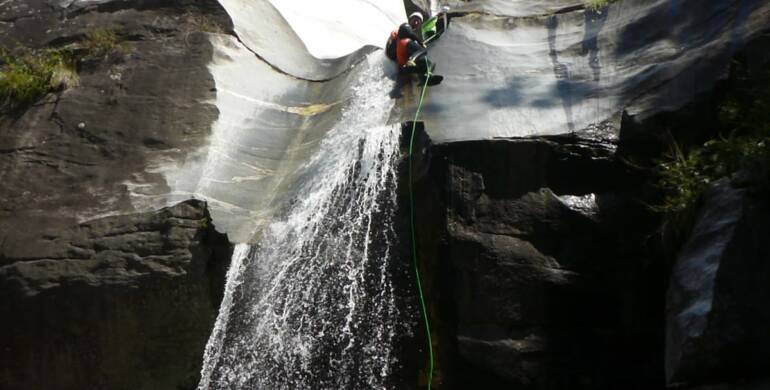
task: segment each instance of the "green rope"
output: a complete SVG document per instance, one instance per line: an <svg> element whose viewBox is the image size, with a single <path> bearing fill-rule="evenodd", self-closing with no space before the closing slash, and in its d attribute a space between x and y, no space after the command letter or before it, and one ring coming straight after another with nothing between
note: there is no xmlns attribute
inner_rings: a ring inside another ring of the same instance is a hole
<svg viewBox="0 0 770 390"><path fill-rule="evenodd" d="M417 285L421 307L425 325L429 355L428 390L432 388L432 381L434 366L434 359L431 334L427 309L423 292L418 264L418 260L416 248L415 221L413 187L413 171L412 167L413 153L413 146L417 123L427 89L428 83L432 74L430 70L428 61L426 55L425 59L427 72L425 83L423 86L420 98L415 115L410 138L409 149L409 183L410 205L411 240L412 240L412 252Z"/></svg>

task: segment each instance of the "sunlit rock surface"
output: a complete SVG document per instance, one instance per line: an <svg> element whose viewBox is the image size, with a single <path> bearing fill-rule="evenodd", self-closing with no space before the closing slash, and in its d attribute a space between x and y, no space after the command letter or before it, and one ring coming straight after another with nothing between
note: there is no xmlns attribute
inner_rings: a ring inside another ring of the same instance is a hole
<svg viewBox="0 0 770 390"><path fill-rule="evenodd" d="M310 54L317 58L337 58L351 53L365 46L383 47L390 31L397 25L404 22L404 4L400 1L361 0L295 1L272 0L271 2L299 37Z"/></svg>
<svg viewBox="0 0 770 390"><path fill-rule="evenodd" d="M582 8L584 1L576 0L497 0L475 1L467 1L449 0L442 3L452 8L452 12L476 12L496 15L515 16L526 16L541 15L567 12Z"/></svg>
<svg viewBox="0 0 770 390"><path fill-rule="evenodd" d="M0 8L0 35L5 40L34 47L60 41L76 40L95 28L117 29L131 40L131 54L110 63L95 62L81 71L79 86L51 97L14 120L3 120L2 146L10 151L2 156L8 188L4 195L7 214L20 210L49 219L81 221L103 216L156 209L193 197L208 200L217 228L232 233L230 238L241 242L252 241L254 232L271 210L273 200L282 199L293 182L292 173L336 121L349 93L349 80L359 72L351 67L385 42L390 28L405 16L401 1L373 2L340 1L320 11L318 5L280 7L294 21L305 21L316 30L299 29L308 42L303 42L271 2L223 1L235 26L218 22L220 9L209 9L205 21L220 23L222 32L202 33L188 19L198 13L195 9L158 4L156 8L123 1L68 1L58 2L8 0ZM53 161L54 169L42 164L24 165L20 156L44 152L43 162ZM317 54L344 56L334 59L316 59L307 49ZM395 68L388 65L382 68L383 77L392 77ZM326 37L328 29L336 33L314 44L312 37ZM332 79L326 82L315 82L302 79ZM78 16L60 20L61 14ZM66 213L45 212L57 208ZM81 178L72 183L71 175ZM202 6L212 8L213 1ZM232 28L237 36L227 34Z"/></svg>
<svg viewBox="0 0 770 390"><path fill-rule="evenodd" d="M317 81L331 79L346 71L366 53L384 46L390 31L404 20L403 2L396 0L379 1L361 0L336 0L322 3L313 1L297 2L268 1L220 0L221 4L228 12L233 20L235 31L244 45L277 70L298 78Z"/></svg>
<svg viewBox="0 0 770 390"><path fill-rule="evenodd" d="M444 82L431 90L425 112L426 128L435 142L502 137L572 133L581 133L592 125L608 121L617 131L621 111L643 118L656 112L678 108L698 93L712 88L714 81L724 73L732 55L750 39L769 26L770 3L763 1L711 1L687 0L619 1L597 12L583 10L579 1L490 1L449 2L457 16L453 18L450 28L431 50L431 59L437 63L436 72L445 76Z"/></svg>
<svg viewBox="0 0 770 390"><path fill-rule="evenodd" d="M208 145L198 150L198 159L188 159L182 164L173 163L161 168L171 189L169 196L160 203L191 197L199 197L209 200L215 220L239 242L250 241L255 229L269 213L273 200L286 196L284 186L291 181L293 172L309 155L318 142L339 117L340 109L346 98L350 73L325 83L315 83L297 79L275 71L232 37L221 35L210 37L215 50L210 68L217 86L216 105L219 109L219 116L213 125Z"/></svg>
<svg viewBox="0 0 770 390"><path fill-rule="evenodd" d="M268 1L251 2L226 0L221 2L233 19L236 36L210 35L214 51L210 69L216 85L215 103L220 115L213 126L209 143L196 151L195 157L180 161L161 162L156 170L164 174L171 190L151 199L157 206L189 197L197 197L209 200L215 221L238 242L252 242L259 227L268 219L270 214L288 195L295 183L295 171L311 154L325 134L336 122L350 95L350 80L355 79L361 67L351 68L354 64L363 60L365 55L375 50L375 37L385 37L376 42L384 42L399 13L403 14L403 3L394 0L379 3L340 1L319 10L317 5L308 4L305 8L287 5L275 7ZM280 13L279 8L296 23L309 22L300 30L307 41L301 39ZM393 77L396 68L377 60L382 77ZM332 59L317 59L308 51L311 47L316 54L345 56ZM335 40L344 36L344 44L337 48ZM133 196L134 203L142 202L143 196ZM347 16L346 24L333 19ZM368 27L362 26L361 17L367 18ZM327 37L326 30L332 30L336 33ZM314 25L315 31L307 30Z"/></svg>
<svg viewBox="0 0 770 390"><path fill-rule="evenodd" d="M447 33L431 48L431 56L446 79L442 85L431 88L423 115L434 142L516 136L577 133L585 137L607 139L616 138L622 111L641 117L681 105L696 93L709 88L723 72L731 54L766 25L769 5L760 1L738 2L718 1L691 7L692 0L634 2L622 0L599 12L584 11L575 1L545 2L515 2L483 1L448 3L457 12ZM291 173L338 118L340 106L349 95L346 89L357 70L355 64L385 42L389 30L405 19L402 2L337 1L320 8L316 3L221 0L233 23L235 37L210 33L214 98L202 101L214 105L218 113L209 137L198 146L184 149L184 154L154 153L148 157L144 170L125 181L129 196L119 198L104 190L105 199L130 199L125 211L158 208L191 196L209 200L215 221L237 241L253 241L255 230L271 212L270 204L284 196L279 189L292 186ZM32 11L22 3L3 11L10 17L20 16L20 27ZM406 92L398 118L411 118L416 97ZM42 40L53 40L60 26L40 32ZM385 65L382 77L393 77L396 68ZM100 7L88 2L72 2L69 7ZM661 22L671 26L664 31L656 27Z"/></svg>
<svg viewBox="0 0 770 390"><path fill-rule="evenodd" d="M758 1L737 2L717 1L706 4L692 0L660 1L619 1L600 11L585 11L579 1L482 1L437 3L450 5L455 13L449 30L430 51L438 72L446 77L444 83L430 90L423 115L429 133L435 142L503 137L576 133L585 138L611 140L617 138L623 111L639 119L658 112L677 108L700 92L710 89L724 72L734 52L768 26L769 3ZM401 2L337 1L320 8L314 3L220 1L230 15L239 41L218 39L220 49L211 68L218 86L217 104L223 117L218 121L205 168L206 176L195 192L227 209L224 215L269 214L270 209L262 206L283 195L260 184L270 181L291 185L290 171L313 145L300 139L310 132L315 140L331 125L346 94L344 87L364 54L383 44L390 29L404 19ZM248 154L223 152L223 146L244 150L249 147L271 158L257 157L257 170L243 167ZM261 105L248 99L253 94L263 103L250 118L231 108L237 100L242 107ZM233 236L246 241L253 226L245 226L236 218L223 223L241 231ZM399 116L411 118L416 97L407 93ZM248 134L255 143L231 143L228 130ZM224 168L224 159L212 160L213 155L228 156L230 168ZM328 83L305 83L295 79L332 80ZM260 135L266 129L272 140L266 144ZM303 145L304 151L298 153L288 145ZM383 77L392 77L393 69L383 69ZM210 183L227 182L214 190ZM286 107L301 107L300 114ZM223 52L239 53L222 57ZM659 29L661 22L671 27Z"/></svg>

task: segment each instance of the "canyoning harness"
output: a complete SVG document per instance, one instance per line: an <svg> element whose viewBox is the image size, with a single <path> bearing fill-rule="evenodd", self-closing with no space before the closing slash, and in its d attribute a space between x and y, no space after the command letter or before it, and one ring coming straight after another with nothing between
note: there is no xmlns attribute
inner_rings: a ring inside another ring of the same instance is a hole
<svg viewBox="0 0 770 390"><path fill-rule="evenodd" d="M403 45L408 45L410 39L422 45L422 37L415 33L409 25L408 23L404 23L399 26L397 30L392 31L386 44L386 55L392 60L397 62L398 56L397 52L399 43ZM405 38L408 41L401 43Z"/></svg>
<svg viewBox="0 0 770 390"><path fill-rule="evenodd" d="M427 71L412 125L409 146L409 186L411 235L413 263L420 303L425 326L426 336L426 340L428 347L429 359L429 363L427 385L427 389L431 390L434 367L434 357L430 324L420 276L416 245L414 194L413 187L413 155L414 139L419 117L432 73L426 55L424 59Z"/></svg>
<svg viewBox="0 0 770 390"><path fill-rule="evenodd" d="M399 39L395 31L393 31L386 47L386 55L392 60L396 62L401 67L406 66L412 59L412 66L414 61L414 59L418 57L421 52L424 52L424 48L415 40L408 38ZM410 57L409 53L410 51L414 52ZM419 45L419 48L414 47ZM410 50L410 46L413 48Z"/></svg>

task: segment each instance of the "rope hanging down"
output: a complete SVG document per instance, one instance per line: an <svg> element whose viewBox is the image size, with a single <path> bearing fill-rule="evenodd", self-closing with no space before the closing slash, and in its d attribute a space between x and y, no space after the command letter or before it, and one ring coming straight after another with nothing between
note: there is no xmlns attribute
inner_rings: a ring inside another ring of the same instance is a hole
<svg viewBox="0 0 770 390"><path fill-rule="evenodd" d="M421 279L418 264L418 260L416 248L415 221L413 186L413 171L412 167L414 138L418 119L420 114L430 78L432 75L426 55L425 59L427 72L425 81L415 115L410 137L409 150L409 184L410 206L410 214L412 253L417 287L424 320L429 354L428 390L431 390L434 365L434 359L431 332L428 313L422 288Z"/></svg>

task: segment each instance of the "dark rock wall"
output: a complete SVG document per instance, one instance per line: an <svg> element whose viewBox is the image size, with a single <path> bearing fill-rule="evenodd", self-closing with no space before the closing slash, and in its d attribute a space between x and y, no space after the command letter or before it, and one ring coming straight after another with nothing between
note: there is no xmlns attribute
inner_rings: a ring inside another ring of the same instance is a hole
<svg viewBox="0 0 770 390"><path fill-rule="evenodd" d="M660 267L652 259L645 235L655 226L655 218L634 198L643 188L643 181L615 159L611 145L566 138L530 139L464 142L438 145L426 149L422 178L418 188L424 207L418 208L420 247L426 265L436 325L442 387L462 389L481 384L493 388L582 389L646 389L662 387L661 328L664 284Z"/></svg>
<svg viewBox="0 0 770 390"><path fill-rule="evenodd" d="M197 384L203 350L214 323L222 296L225 272L232 249L227 237L215 231L204 202L189 201L157 212L103 218L78 225L76 229L64 230L39 228L44 232L39 240L27 240L23 251L3 249L0 253L0 319L0 385L5 389L194 389Z"/></svg>
<svg viewBox="0 0 770 390"><path fill-rule="evenodd" d="M0 115L0 362L0 389L192 389L197 385L203 350L217 314L231 250L227 237L215 232L205 204L194 200L155 212L145 212L155 204L142 205L140 199L169 191L162 173L157 173L158 161L181 162L206 142L218 113L212 103L216 88L207 68L213 52L205 31L229 32L231 22L216 1L143 1L85 2L29 0L8 0L0 5L0 43L6 47L52 48L82 42L91 31L108 30L116 33L121 47L103 55L85 57L77 63L77 82L20 111Z"/></svg>
<svg viewBox="0 0 770 390"><path fill-rule="evenodd" d="M2 18L8 22L0 24L0 43L12 47L18 44L32 48L49 47L82 40L87 33L100 29L115 30L125 49L97 58L88 58L78 63L78 81L76 86L52 94L22 112L0 117L0 233L8 241L16 241L15 234L20 230L29 230L40 224L62 223L70 225L75 217L80 220L110 213L136 211L129 194L132 189L148 197L168 191L163 174L153 173L154 161L181 161L197 147L203 145L218 114L216 107L209 103L214 97L215 85L207 67L212 55L211 43L192 21L201 16L226 26L214 1L164 2L120 1L99 6L62 8L45 1L12 1L3 4ZM7 228L29 223L30 229Z"/></svg>

